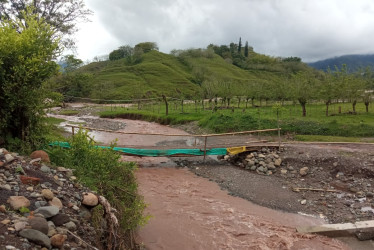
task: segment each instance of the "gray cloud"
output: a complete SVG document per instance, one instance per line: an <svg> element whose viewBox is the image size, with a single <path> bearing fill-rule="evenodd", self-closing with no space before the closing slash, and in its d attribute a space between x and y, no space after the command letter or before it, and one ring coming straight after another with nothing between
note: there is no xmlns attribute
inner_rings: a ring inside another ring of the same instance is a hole
<svg viewBox="0 0 374 250"><path fill-rule="evenodd" d="M91 26L85 26L93 32L84 31L85 37L80 37L79 50L81 54L95 56L95 53L107 53L121 45L129 44L134 45L140 42L148 41L157 42L161 51L168 53L173 49L202 48L211 43L219 45L238 41L239 37L248 42L258 52L273 56L299 56L305 61L311 61L345 54L364 53L374 53L372 42L374 38L374 2L370 0L327 0L321 1L299 0L238 0L234 1L224 0L139 0L135 1L123 0L86 0L87 4L95 13L95 19ZM96 49L95 44L85 45L87 41L98 41L96 45L100 50ZM100 25L102 29L94 29ZM107 33L103 37L103 29ZM105 52L103 47L108 47Z"/></svg>

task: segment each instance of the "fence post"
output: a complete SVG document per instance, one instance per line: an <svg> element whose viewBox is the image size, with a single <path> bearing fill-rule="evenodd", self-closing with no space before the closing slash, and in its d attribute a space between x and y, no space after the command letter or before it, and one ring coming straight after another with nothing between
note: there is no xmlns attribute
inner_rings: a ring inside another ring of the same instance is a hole
<svg viewBox="0 0 374 250"><path fill-rule="evenodd" d="M74 136L74 131L75 133L73 125L72 128L72 136Z"/></svg>
<svg viewBox="0 0 374 250"><path fill-rule="evenodd" d="M207 141L207 136L205 136L204 150L204 157L203 161L205 162L206 157L206 153Z"/></svg>

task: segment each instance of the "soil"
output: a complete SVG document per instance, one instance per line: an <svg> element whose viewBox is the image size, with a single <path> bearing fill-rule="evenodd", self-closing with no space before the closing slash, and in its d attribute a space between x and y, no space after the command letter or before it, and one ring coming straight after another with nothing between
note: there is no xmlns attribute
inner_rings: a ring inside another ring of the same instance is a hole
<svg viewBox="0 0 374 250"><path fill-rule="evenodd" d="M265 236L268 232L263 231L258 235L250 233L248 237L244 237L247 227L230 228L227 224L239 220L254 221L257 215L246 210L244 217L234 217L230 220L225 220L226 213L219 209L214 212L208 209L210 205L204 199L212 199L214 204L221 204L221 199L225 199L225 209L230 209L228 204L234 204L237 200L254 203L273 210L263 209L262 217L265 221L266 227L286 232L282 226L292 227L296 224L282 222L282 215L271 217L269 212L274 210L307 215L317 223L343 223L374 219L374 145L347 143L342 144L326 143L283 143L283 150L278 152L283 164L269 175L259 173L243 168L242 162L247 153L241 155L231 162L218 160L214 157L208 157L204 163L201 157L183 158L157 158L125 156L124 160L137 161L140 166L138 178L141 191L150 205L148 212L166 220L164 222L156 218L156 227L152 221L140 231L141 240L151 249L163 249L167 241L181 244L188 241L199 250L199 241L208 241L212 244L202 249L227 248L237 248L237 244L245 242L244 238L254 239L260 237L265 244L257 249L273 248L260 235ZM95 132L101 142L108 144L114 138L125 145L171 147L191 147L191 141L187 139L123 135ZM184 133L179 129L146 122L117 119L115 121L126 123L122 131ZM218 145L234 146L239 144L248 145L254 140L265 139L252 136L235 137L229 136L210 140L207 147ZM217 184L230 195L239 197L224 198L218 190L210 192L214 187L207 188L207 193L200 190L211 184L200 177L193 182L186 169ZM337 249L344 247L335 243L323 243L325 238L316 238L318 243L313 249ZM372 240L361 244L348 239L346 242L354 249L372 249L374 245ZM303 247L296 233L291 233L296 240L286 244L284 249L290 248L299 249ZM326 190L332 190L332 192L318 191L304 191L294 192L295 188L310 188ZM211 215L219 220L204 224L193 224L195 220L208 221ZM196 131L196 123L190 126L184 125L183 129L190 132ZM214 237L210 238L215 230L224 234L235 231L232 237L225 237L217 232ZM208 204L206 213L194 209L199 205ZM231 245L219 245L221 236L232 243ZM308 173L302 176L299 169L308 167ZM98 119L101 124L114 121L108 119ZM233 205L232 209L238 209L246 206L251 207L250 203L237 207ZM198 201L190 200L201 191ZM197 140L197 147L201 147L203 141ZM158 168L148 169L155 166L159 167L166 166L166 170ZM211 231L200 231L196 228L204 228ZM280 169L287 170L286 174L281 173ZM194 184L203 183L197 189ZM170 206L169 210L164 207L166 203ZM172 216L181 219L169 220ZM215 222L222 226L215 227Z"/></svg>

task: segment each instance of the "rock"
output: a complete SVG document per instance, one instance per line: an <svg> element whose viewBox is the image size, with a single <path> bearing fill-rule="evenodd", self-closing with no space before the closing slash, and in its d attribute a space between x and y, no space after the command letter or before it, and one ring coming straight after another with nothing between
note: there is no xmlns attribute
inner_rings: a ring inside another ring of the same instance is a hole
<svg viewBox="0 0 374 250"><path fill-rule="evenodd" d="M6 213L6 209L5 205L1 205L0 208L0 212L2 213Z"/></svg>
<svg viewBox="0 0 374 250"><path fill-rule="evenodd" d="M51 248L51 241L48 237L48 236L39 231L32 229L24 229L20 231L19 235L39 245L49 248Z"/></svg>
<svg viewBox="0 0 374 250"><path fill-rule="evenodd" d="M15 158L10 154L5 154L5 159L6 163L9 163L15 160Z"/></svg>
<svg viewBox="0 0 374 250"><path fill-rule="evenodd" d="M51 245L54 247L58 248L62 248L67 237L68 236L60 234L56 234L51 237Z"/></svg>
<svg viewBox="0 0 374 250"><path fill-rule="evenodd" d="M54 197L54 196L53 192L49 189L43 189L41 193L44 198L48 200L52 200Z"/></svg>
<svg viewBox="0 0 374 250"><path fill-rule="evenodd" d="M28 190L26 191L33 192L34 188L31 186L30 186L25 189Z"/></svg>
<svg viewBox="0 0 374 250"><path fill-rule="evenodd" d="M45 218L49 218L54 216L58 214L59 212L59 208L54 206L45 206L43 207L37 208L34 212L35 214L38 213L42 214Z"/></svg>
<svg viewBox="0 0 374 250"><path fill-rule="evenodd" d="M265 172L265 168L262 166L261 166L257 168L257 171L260 172Z"/></svg>
<svg viewBox="0 0 374 250"><path fill-rule="evenodd" d="M0 168L4 166L6 164L4 162L0 161Z"/></svg>
<svg viewBox="0 0 374 250"><path fill-rule="evenodd" d="M335 167L339 166L338 165L338 162L334 162L333 165Z"/></svg>
<svg viewBox="0 0 374 250"><path fill-rule="evenodd" d="M48 154L45 151L41 150L37 150L37 151L32 152L30 156L32 159L41 158L42 161L45 162L49 163L50 161Z"/></svg>
<svg viewBox="0 0 374 250"><path fill-rule="evenodd" d="M64 228L65 226L68 230L72 231L75 231L77 227L75 223L71 221L69 222L64 224Z"/></svg>
<svg viewBox="0 0 374 250"><path fill-rule="evenodd" d="M22 183L25 184L34 185L38 185L40 182L40 178L32 177L22 175L19 177Z"/></svg>
<svg viewBox="0 0 374 250"><path fill-rule="evenodd" d="M63 167L57 167L57 171L61 172L65 172L69 170Z"/></svg>
<svg viewBox="0 0 374 250"><path fill-rule="evenodd" d="M229 155L225 155L224 158L224 160L228 161L230 158L230 156Z"/></svg>
<svg viewBox="0 0 374 250"><path fill-rule="evenodd" d="M307 202L305 199L303 201L302 199L300 203L303 205L305 205Z"/></svg>
<svg viewBox="0 0 374 250"><path fill-rule="evenodd" d="M48 221L47 223L46 219L39 217L32 217L28 219L28 224L30 225L32 229L37 230L45 234L48 234L48 228L49 230Z"/></svg>
<svg viewBox="0 0 374 250"><path fill-rule="evenodd" d="M1 188L2 189L9 191L11 191L11 186L8 184L4 184L6 185L2 185Z"/></svg>
<svg viewBox="0 0 374 250"><path fill-rule="evenodd" d="M250 169L250 170L255 171L257 168L254 164Z"/></svg>
<svg viewBox="0 0 374 250"><path fill-rule="evenodd" d="M64 224L68 223L70 221L70 217L68 215L64 214L58 214L54 216L50 219L54 224L54 225L58 227L58 226L62 226Z"/></svg>
<svg viewBox="0 0 374 250"><path fill-rule="evenodd" d="M40 169L42 172L46 173L50 173L51 171L51 169L45 165L42 165Z"/></svg>
<svg viewBox="0 0 374 250"><path fill-rule="evenodd" d="M305 167L301 168L299 172L301 176L306 176L308 173L309 168L308 167Z"/></svg>
<svg viewBox="0 0 374 250"><path fill-rule="evenodd" d="M249 154L246 156L246 160L249 160L253 158L253 154Z"/></svg>
<svg viewBox="0 0 374 250"><path fill-rule="evenodd" d="M47 202L49 203L49 205L58 207L60 209L64 208L63 207L63 205L60 199L56 197L54 197L51 201Z"/></svg>
<svg viewBox="0 0 374 250"><path fill-rule="evenodd" d="M4 219L6 220L3 220L0 222L1 224L6 225L10 223L12 221L8 219Z"/></svg>
<svg viewBox="0 0 374 250"><path fill-rule="evenodd" d="M258 154L258 158L265 158L265 155L263 154Z"/></svg>
<svg viewBox="0 0 374 250"><path fill-rule="evenodd" d="M281 174L285 175L286 173L287 175L288 170L284 169L281 169Z"/></svg>
<svg viewBox="0 0 374 250"><path fill-rule="evenodd" d="M49 227L49 230L47 235L48 237L52 237L53 235L57 234L57 230L55 228L51 227Z"/></svg>
<svg viewBox="0 0 374 250"><path fill-rule="evenodd" d="M251 160L248 160L247 162L247 166L250 167L254 166L255 164L255 162Z"/></svg>
<svg viewBox="0 0 374 250"><path fill-rule="evenodd" d="M25 229L26 225L27 227L27 223L23 221L19 221L21 222L16 222L14 225L14 227L17 232L22 230Z"/></svg>
<svg viewBox="0 0 374 250"><path fill-rule="evenodd" d="M276 167L280 167L282 162L283 161L279 158L274 161L274 164Z"/></svg>
<svg viewBox="0 0 374 250"><path fill-rule="evenodd" d="M96 206L98 203L98 198L95 194L91 193L87 193L83 195L83 199L82 204L86 205L87 206Z"/></svg>
<svg viewBox="0 0 374 250"><path fill-rule="evenodd" d="M9 203L12 208L12 209L17 210L22 207L28 207L30 206L30 202L26 197L22 196L10 196L8 200L7 199L7 203Z"/></svg>
<svg viewBox="0 0 374 250"><path fill-rule="evenodd" d="M367 192L366 195L366 197L371 198L373 198L374 194L371 192Z"/></svg>
<svg viewBox="0 0 374 250"><path fill-rule="evenodd" d="M269 165L268 163L266 167L271 170L272 170L276 169L275 165L271 163Z"/></svg>

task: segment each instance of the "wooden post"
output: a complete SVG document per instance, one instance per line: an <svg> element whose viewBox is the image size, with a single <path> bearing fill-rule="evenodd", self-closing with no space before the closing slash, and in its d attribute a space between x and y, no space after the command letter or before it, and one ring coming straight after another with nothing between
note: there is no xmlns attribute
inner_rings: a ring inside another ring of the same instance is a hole
<svg viewBox="0 0 374 250"><path fill-rule="evenodd" d="M205 162L206 157L206 153L207 141L207 136L205 136L204 150L204 157L203 161Z"/></svg>
<svg viewBox="0 0 374 250"><path fill-rule="evenodd" d="M75 127L70 127L72 128L72 136L74 136L74 131L75 133L74 128Z"/></svg>
<svg viewBox="0 0 374 250"><path fill-rule="evenodd" d="M277 109L277 122L278 134L278 138L279 142L278 145L278 149L280 152L281 142L280 128L279 126L279 109Z"/></svg>

